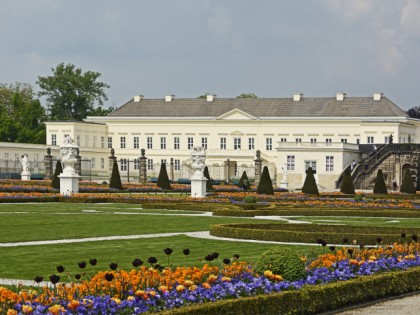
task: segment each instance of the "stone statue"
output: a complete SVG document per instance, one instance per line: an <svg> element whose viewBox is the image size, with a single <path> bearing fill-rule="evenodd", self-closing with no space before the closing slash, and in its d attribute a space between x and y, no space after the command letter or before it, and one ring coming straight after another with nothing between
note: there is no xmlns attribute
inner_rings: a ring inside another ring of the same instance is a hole
<svg viewBox="0 0 420 315"><path fill-rule="evenodd" d="M193 162L192 162L191 166L195 172L203 172L203 171L205 167L206 151L201 147L195 147L191 153L192 159Z"/></svg>
<svg viewBox="0 0 420 315"><path fill-rule="evenodd" d="M281 167L281 168L283 172L283 181L287 181L287 163L284 163Z"/></svg>
<svg viewBox="0 0 420 315"><path fill-rule="evenodd" d="M74 144L73 139L68 135L66 135L64 139L64 140L63 144L65 145Z"/></svg>
<svg viewBox="0 0 420 315"><path fill-rule="evenodd" d="M27 174L29 171L29 167L30 163L29 162L26 154L21 156L23 157L20 160L20 161L22 165L23 170L22 172L23 174Z"/></svg>

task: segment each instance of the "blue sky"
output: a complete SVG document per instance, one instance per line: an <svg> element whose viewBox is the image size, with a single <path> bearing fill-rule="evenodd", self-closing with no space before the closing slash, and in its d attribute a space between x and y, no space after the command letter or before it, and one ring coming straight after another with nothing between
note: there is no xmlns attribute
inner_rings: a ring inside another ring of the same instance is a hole
<svg viewBox="0 0 420 315"><path fill-rule="evenodd" d="M42 0L0 0L1 7L0 16L1 38L0 59L0 83L26 82L36 87L37 76L51 75L51 69L61 62L74 64L84 71L92 70L102 73L100 80L109 84L107 105L120 106L137 94L141 94L148 98L160 98L169 93L181 98L198 96L207 92L216 94L220 97L235 97L242 93L254 93L261 97L290 97L297 91L308 97L335 96L335 92L345 92L349 96L368 96L381 91L403 109L420 105L420 0L263 0L259 1L241 0L155 0L151 1L135 0L116 1L104 0L74 0L70 1Z"/></svg>

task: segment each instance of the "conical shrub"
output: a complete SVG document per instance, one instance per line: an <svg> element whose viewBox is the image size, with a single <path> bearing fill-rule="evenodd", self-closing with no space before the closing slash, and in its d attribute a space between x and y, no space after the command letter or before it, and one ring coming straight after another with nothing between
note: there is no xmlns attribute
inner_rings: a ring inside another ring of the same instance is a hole
<svg viewBox="0 0 420 315"><path fill-rule="evenodd" d="M115 158L114 160L111 177L109 187L113 189L121 190L123 189L120 175L118 167L118 164Z"/></svg>
<svg viewBox="0 0 420 315"><path fill-rule="evenodd" d="M157 186L165 190L170 190L171 188L170 181L167 172L165 163L162 163L161 165L159 174L157 182Z"/></svg>
<svg viewBox="0 0 420 315"><path fill-rule="evenodd" d="M341 192L345 194L355 194L355 190L352 177L351 176L351 172L349 168L347 168L344 172L343 179L341 184L340 191Z"/></svg>
<svg viewBox="0 0 420 315"><path fill-rule="evenodd" d="M60 160L58 160L56 164L55 170L51 184L51 187L56 189L60 189L60 178L57 176L59 175L64 172L63 171L62 165Z"/></svg>
<svg viewBox="0 0 420 315"><path fill-rule="evenodd" d="M246 171L243 171L242 175L238 183L238 185L240 188L244 188L244 180L246 180L247 186L248 189L250 185L248 177Z"/></svg>
<svg viewBox="0 0 420 315"><path fill-rule="evenodd" d="M306 194L315 195L319 195L319 193L313 171L311 167L309 167L306 172L306 177L302 188L302 192Z"/></svg>
<svg viewBox="0 0 420 315"><path fill-rule="evenodd" d="M383 175L383 173L381 169L379 169L376 176L375 183L373 191L374 194L388 194L387 189Z"/></svg>
<svg viewBox="0 0 420 315"><path fill-rule="evenodd" d="M263 169L262 175L261 176L260 181L257 188L257 193L259 194L274 195L274 190L272 185L272 181L267 167L266 165Z"/></svg>
<svg viewBox="0 0 420 315"><path fill-rule="evenodd" d="M204 177L207 179L206 184L206 191L213 191L213 187L211 177L210 179L209 171L207 166L205 166L203 173Z"/></svg>
<svg viewBox="0 0 420 315"><path fill-rule="evenodd" d="M413 181L410 169L406 169L402 182L400 189L400 192L408 194L416 194L416 188Z"/></svg>

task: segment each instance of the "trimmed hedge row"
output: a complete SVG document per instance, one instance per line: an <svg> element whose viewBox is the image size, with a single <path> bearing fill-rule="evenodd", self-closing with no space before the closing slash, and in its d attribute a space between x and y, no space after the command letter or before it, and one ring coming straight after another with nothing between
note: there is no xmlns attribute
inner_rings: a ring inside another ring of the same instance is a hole
<svg viewBox="0 0 420 315"><path fill-rule="evenodd" d="M253 297L246 297L230 300L225 300L199 305L187 306L167 311L160 312L161 315L234 315L241 314L245 315L290 314L314 314L352 305L359 303L420 290L420 267L416 267L408 270L361 277L355 279L323 285L306 286L300 290L292 291L288 291L267 295L260 295Z"/></svg>
<svg viewBox="0 0 420 315"><path fill-rule="evenodd" d="M402 229L398 228L346 226L340 226L338 233L337 230L337 225L291 224L220 224L210 226L210 234L219 237L226 237L240 239L247 239L268 241L287 242L316 243L318 239L322 239L331 244L340 244L345 237L350 241L357 240L358 244L376 244L376 240L379 236L385 244L390 244L396 241L401 241L401 235ZM420 233L420 229L404 229L404 232L408 235Z"/></svg>
<svg viewBox="0 0 420 315"><path fill-rule="evenodd" d="M180 210L185 210L208 211L215 211L219 210L224 211L232 211L233 209L237 209L237 207L233 205L229 204L202 203L185 203L179 202L175 203L151 202L147 201L142 203L142 209L157 209Z"/></svg>

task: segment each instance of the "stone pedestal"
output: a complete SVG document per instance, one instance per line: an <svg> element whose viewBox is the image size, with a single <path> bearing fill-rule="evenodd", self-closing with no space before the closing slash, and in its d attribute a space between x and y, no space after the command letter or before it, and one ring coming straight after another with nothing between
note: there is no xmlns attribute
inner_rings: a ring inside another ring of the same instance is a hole
<svg viewBox="0 0 420 315"><path fill-rule="evenodd" d="M195 172L190 179L191 181L191 197L194 198L202 198L206 197L206 183L207 179L205 178L201 172Z"/></svg>
<svg viewBox="0 0 420 315"><path fill-rule="evenodd" d="M47 155L44 156L45 172L45 180L52 180L53 178L53 158L51 155L51 149L49 148L47 148Z"/></svg>
<svg viewBox="0 0 420 315"><path fill-rule="evenodd" d="M288 181L286 180L281 180L280 183L280 188L288 189Z"/></svg>
<svg viewBox="0 0 420 315"><path fill-rule="evenodd" d="M139 158L139 182L142 183L146 183L147 179L147 159L145 156L145 149L141 149L141 155Z"/></svg>
<svg viewBox="0 0 420 315"><path fill-rule="evenodd" d="M74 193L78 193L79 191L79 182L80 176L75 172L74 168L73 168L69 166L64 169L64 172L57 176L60 178L60 194L62 195L69 196L73 194Z"/></svg>
<svg viewBox="0 0 420 315"><path fill-rule="evenodd" d="M21 175L21 180L31 180L31 173L29 172L22 172Z"/></svg>

